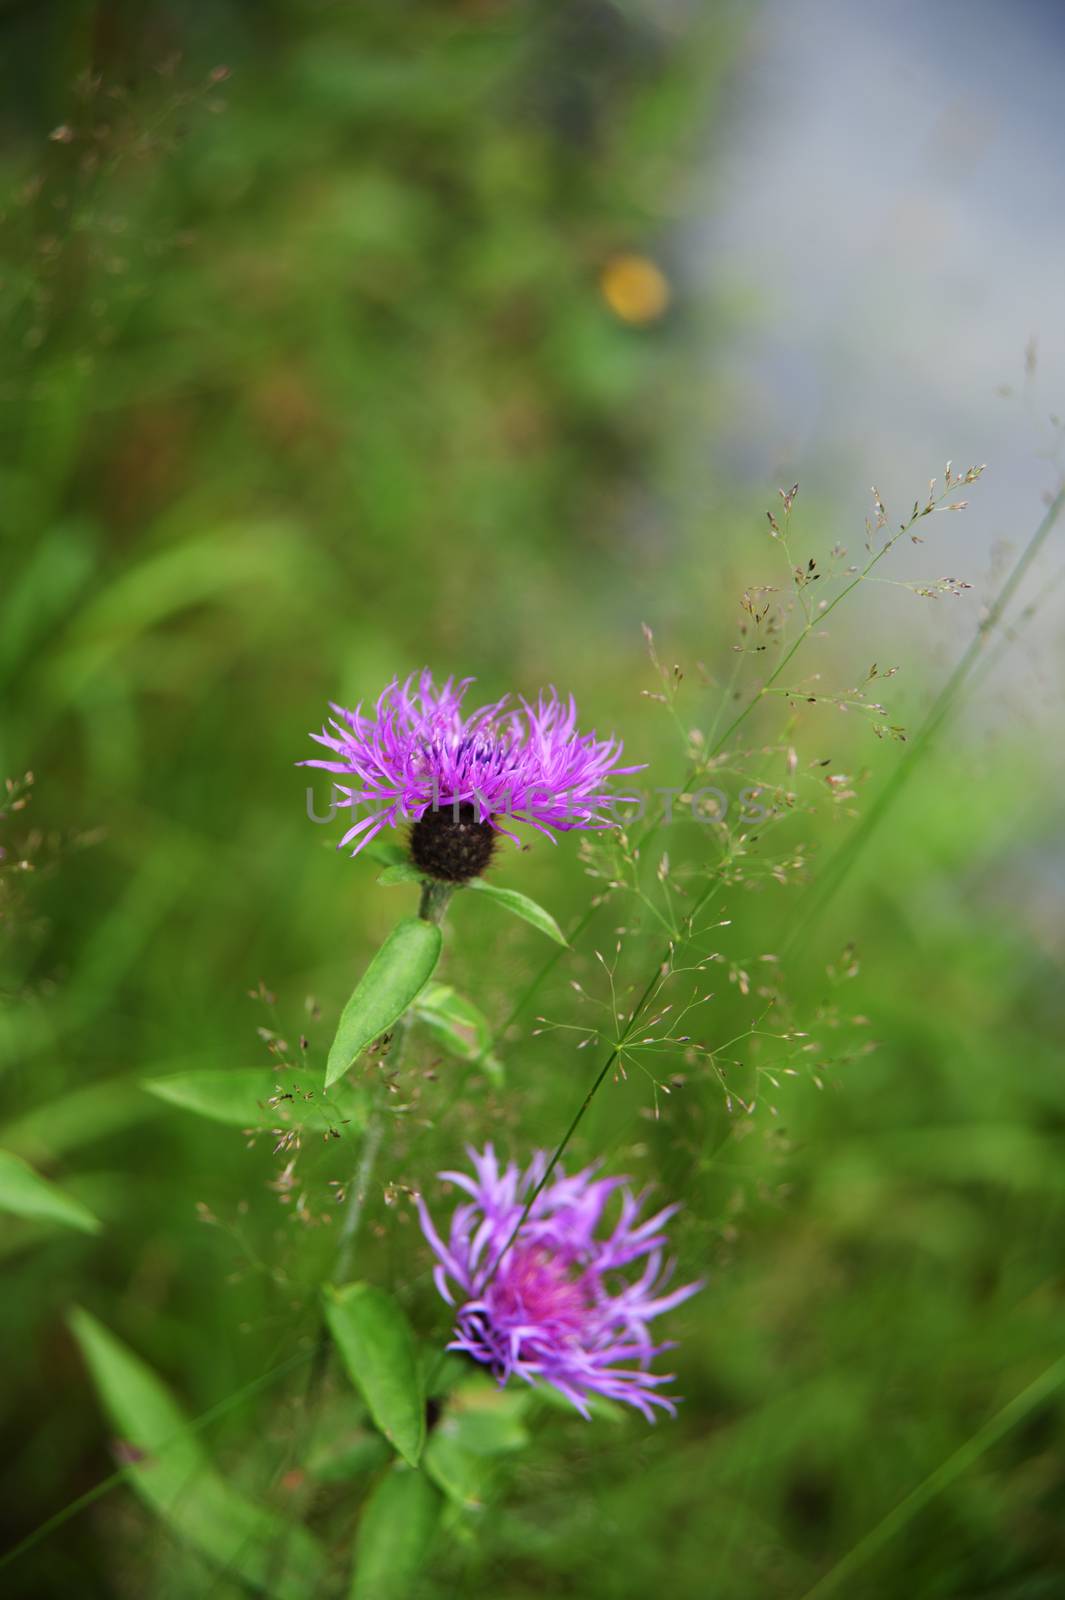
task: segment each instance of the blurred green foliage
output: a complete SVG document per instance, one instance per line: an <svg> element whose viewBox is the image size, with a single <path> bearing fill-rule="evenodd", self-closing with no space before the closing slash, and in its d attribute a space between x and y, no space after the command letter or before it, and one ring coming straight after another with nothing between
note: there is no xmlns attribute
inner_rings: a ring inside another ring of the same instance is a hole
<svg viewBox="0 0 1065 1600"><path fill-rule="evenodd" d="M330 697L354 703L414 667L476 674L486 696L552 681L578 695L585 723L617 727L655 782L678 783L687 763L638 638L642 619L669 631L678 658L727 680L739 583L765 581L766 560L719 486L710 517L706 465L690 448L728 399L696 388L688 352L716 338L714 315L687 285L677 243L741 31L730 9L627 4L116 4L6 8L1 309L4 322L0 774L36 773L30 805L4 815L1 1142L104 1221L96 1240L27 1219L5 1224L5 1546L112 1471L109 1435L66 1322L82 1302L161 1375L193 1416L309 1346L331 1253L329 1184L348 1180L358 1137L308 1139L294 1192L269 1139L203 1121L141 1084L180 1072L269 1066L278 1038L319 1072L345 995L412 893L331 851L337 830L310 825L300 759ZM711 1288L672 1319L683 1408L677 1423L578 1419L543 1404L517 1418L492 1513L452 1514L416 1594L631 1596L798 1597L1062 1351L1061 937L1044 895L1056 835L1043 754L1002 734L989 759L962 752L930 763L827 918L802 939L788 978L807 1026L841 993L879 1047L826 1079L785 1078L751 1119L726 1109L718 1084L694 1078L658 1101L640 1073L608 1085L578 1143L687 1203L678 1238L682 1271L708 1271ZM595 1062L524 1016L500 1044L506 1087L443 1055L424 1021L366 1245L365 1275L395 1288L428 1346L447 1332L406 1202L473 1132L515 1151L558 1138ZM841 1592L866 1596L1049 1597L1064 1563L1061 1395L1051 1395L906 1524ZM347 1425L321 1473L302 1452L300 1372L214 1423L206 1447L237 1492L310 1517L341 1584L379 1442L337 1388L329 1406ZM11 1595L223 1595L230 1584L119 1490L58 1528L3 1574ZM537 932L471 895L451 915L443 976L499 1026L553 949ZM661 939L613 900L538 992L534 1011L580 1022L572 979L590 987L624 923L624 977L646 972ZM497 880L532 893L570 928L594 892L572 840L503 857ZM730 888L729 962L772 952L786 934L795 892L753 872ZM899 755L812 709L802 737L877 775ZM630 259L663 273L673 304L647 308L609 289L611 267ZM748 1026L753 1003L721 968L710 1028L719 1043ZM677 707L686 727L705 725L717 700L690 667ZM845 822L799 815L790 837L832 845ZM668 849L691 858L705 831L690 827Z"/></svg>

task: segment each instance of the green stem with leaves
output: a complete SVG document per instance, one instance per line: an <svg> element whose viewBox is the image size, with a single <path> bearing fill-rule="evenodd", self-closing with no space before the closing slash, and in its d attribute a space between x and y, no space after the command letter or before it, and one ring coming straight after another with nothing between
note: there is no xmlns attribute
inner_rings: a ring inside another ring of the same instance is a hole
<svg viewBox="0 0 1065 1600"><path fill-rule="evenodd" d="M349 1185L331 1276L332 1282L339 1286L349 1280L354 1264L359 1234L384 1135L386 1085L380 1076L374 1089L356 1166ZM305 1409L308 1420L308 1439L313 1432L319 1403L329 1363L332 1339L324 1316L320 1321L305 1397ZM439 926L446 911L452 891L449 885L425 878L422 883L418 915L420 920ZM409 1025L409 1006L393 1026L387 1061L393 1072L398 1068Z"/></svg>
<svg viewBox="0 0 1065 1600"><path fill-rule="evenodd" d="M358 1235L384 1132L384 1085L378 1083L363 1138L359 1158L350 1186L338 1242L333 1274L334 1281L341 1285L350 1276ZM452 894L451 885L427 879L423 881L418 915L421 920L440 926ZM386 1060L393 1072L398 1068L409 1027L409 1009L394 1026Z"/></svg>

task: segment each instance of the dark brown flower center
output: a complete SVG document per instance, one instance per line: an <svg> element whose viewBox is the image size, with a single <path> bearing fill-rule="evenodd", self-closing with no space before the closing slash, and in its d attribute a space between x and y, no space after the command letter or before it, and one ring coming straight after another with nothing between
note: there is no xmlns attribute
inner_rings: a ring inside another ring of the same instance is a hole
<svg viewBox="0 0 1065 1600"><path fill-rule="evenodd" d="M450 883L464 883L481 874L489 864L498 836L488 821L480 818L478 808L470 802L460 802L457 806L448 803L427 811L411 828L410 850L413 863L426 875Z"/></svg>

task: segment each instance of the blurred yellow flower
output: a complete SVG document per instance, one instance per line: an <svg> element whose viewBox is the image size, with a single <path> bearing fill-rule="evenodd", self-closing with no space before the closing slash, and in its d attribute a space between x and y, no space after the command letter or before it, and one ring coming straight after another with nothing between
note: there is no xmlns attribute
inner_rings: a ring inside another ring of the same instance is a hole
<svg viewBox="0 0 1065 1600"><path fill-rule="evenodd" d="M620 254L609 259L603 268L600 277L601 292L609 307L620 320L635 325L643 325L659 319L669 306L671 295L669 282L658 266L647 258L634 254Z"/></svg>

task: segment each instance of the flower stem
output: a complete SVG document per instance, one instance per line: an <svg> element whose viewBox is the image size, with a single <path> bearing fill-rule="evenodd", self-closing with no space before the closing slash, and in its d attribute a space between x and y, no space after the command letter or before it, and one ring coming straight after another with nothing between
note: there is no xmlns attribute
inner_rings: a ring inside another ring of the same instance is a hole
<svg viewBox="0 0 1065 1600"><path fill-rule="evenodd" d="M335 1258L333 1277L335 1282L343 1283L350 1274L358 1234L384 1131L383 1088L378 1085L368 1118L357 1165L352 1179ZM443 918L452 893L452 885L427 878L423 882L418 915L422 920L439 925ZM388 1065L394 1070L399 1064L409 1025L409 1013L405 1013L394 1026L387 1056Z"/></svg>
<svg viewBox="0 0 1065 1600"><path fill-rule="evenodd" d="M378 1084L369 1113L358 1160L351 1182L334 1260L332 1279L337 1284L345 1283L351 1272L360 1228L384 1132L384 1085ZM319 1402L329 1363L331 1341L327 1325L321 1318L305 1399L309 1433L313 1430ZM441 922L452 892L450 885L427 879L423 881L418 915L424 920L437 924ZM400 1018L393 1030L387 1058L393 1068L398 1066L409 1023L409 1012Z"/></svg>
<svg viewBox="0 0 1065 1600"><path fill-rule="evenodd" d="M362 1142L359 1158L351 1183L334 1262L333 1279L339 1284L344 1284L350 1273L357 1237L363 1214L367 1195L383 1136L384 1120L380 1104L376 1103L370 1113ZM398 1040L398 1026L393 1038L393 1049Z"/></svg>
<svg viewBox="0 0 1065 1600"><path fill-rule="evenodd" d="M438 926L442 921L455 886L450 883L426 877L422 882L422 889L418 915L421 919Z"/></svg>

